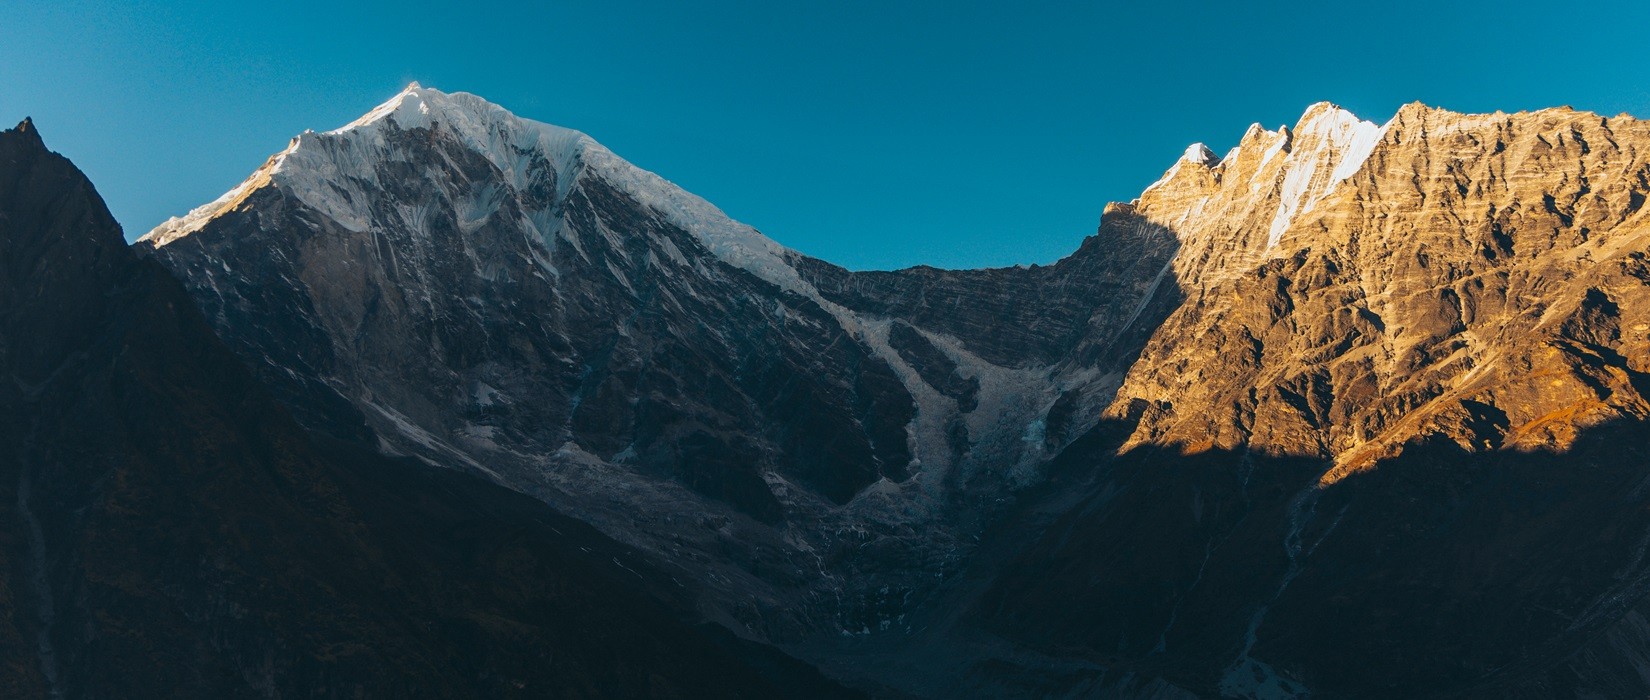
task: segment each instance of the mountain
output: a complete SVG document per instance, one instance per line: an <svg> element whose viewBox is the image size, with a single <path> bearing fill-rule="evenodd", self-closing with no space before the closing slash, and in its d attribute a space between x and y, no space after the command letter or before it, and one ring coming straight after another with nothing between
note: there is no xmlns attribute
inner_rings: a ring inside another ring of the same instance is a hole
<svg viewBox="0 0 1650 700"><path fill-rule="evenodd" d="M0 515L9 525L0 530L0 692L11 697L508 697L849 695L797 661L697 621L684 598L640 554L531 499L470 476L379 453L301 429L214 334L180 284L162 267L132 250L90 183L70 162L47 149L31 122L0 133L0 318Z"/></svg>
<svg viewBox="0 0 1650 700"><path fill-rule="evenodd" d="M974 610L988 627L1019 640L1163 678L1205 694L1247 697L1624 697L1644 694L1647 651L1643 611L1650 574L1642 557L1650 532L1646 503L1650 288L1644 261L1650 237L1643 206L1650 183L1650 124L1561 109L1519 114L1460 115L1413 103L1378 128L1327 105L1314 106L1293 131L1252 129L1224 159L1194 152L1130 206L1135 214L1173 228L1183 244L1172 273L1186 298L1145 345L1096 432L1060 456L1071 468L1095 475L1088 496L1015 561Z"/></svg>
<svg viewBox="0 0 1650 700"><path fill-rule="evenodd" d="M885 289L782 247L664 180L624 162L583 134L521 119L472 95L414 86L340 130L302 135L226 196L152 231L138 242L182 278L220 334L283 396L307 425L382 450L485 476L590 521L612 536L657 555L706 591L707 614L764 638L792 640L821 632L858 634L900 627L911 602L956 567L983 526L981 517L1026 484L1084 410L1073 393L1109 369L1118 378L1127 362L1070 363L1072 352L1108 358L1110 335L1138 314L1174 244L1161 229L1116 227L1072 259L1047 269L988 271L964 277L935 273L933 323L880 313L911 294L900 282ZM956 304L990 297L963 319ZM1064 416L1050 432L1045 416L1056 403ZM1048 294L1047 307L1024 305L1027 294ZM1136 251L1130 257L1107 256L1105 248ZM1010 325L1014 333L969 333Z"/></svg>
<svg viewBox="0 0 1650 700"><path fill-rule="evenodd" d="M778 643L845 681L923 696L1318 697L1628 695L1650 693L1646 627L1645 368L1650 355L1644 267L1650 126L1566 109L1470 116L1411 104L1381 126L1318 103L1294 127L1251 128L1225 157L1197 143L1135 201L1106 206L1097 232L1055 265L979 270L849 271L786 249L578 133L521 119L475 96L413 86L350 125L302 135L226 196L152 231L137 245L176 274L219 334L306 426L351 446L480 475L552 505L639 551L710 618L749 638Z"/></svg>
<svg viewBox="0 0 1650 700"><path fill-rule="evenodd" d="M1641 380L1644 331L1633 323L1644 289L1646 167L1650 125L1626 117L1610 119L1565 109L1515 115L1458 115L1412 103L1379 129L1324 104L1309 110L1297 132L1251 130L1232 154L1216 164L1184 164L1143 194L1136 208L1150 219L1174 223L1191 249L1210 251L1177 264L1176 276L1191 298L1158 333L1122 390L1120 401L1169 401L1180 406L1152 412L1138 430L1136 441L1214 446L1335 459L1331 481L1394 454L1412 439L1445 439L1464 448L1564 449L1587 426L1648 415ZM1282 178L1276 202L1253 193ZM1338 133L1346 145L1328 147Z"/></svg>

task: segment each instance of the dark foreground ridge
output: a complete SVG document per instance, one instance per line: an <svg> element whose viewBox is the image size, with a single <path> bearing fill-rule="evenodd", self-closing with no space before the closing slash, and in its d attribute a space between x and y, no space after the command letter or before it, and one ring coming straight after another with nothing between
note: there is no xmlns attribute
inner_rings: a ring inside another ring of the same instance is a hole
<svg viewBox="0 0 1650 700"><path fill-rule="evenodd" d="M528 498L463 474L396 459L302 431L215 337L182 288L159 264L134 255L90 183L66 159L47 151L30 121L0 134L0 422L0 695L7 697L827 697L847 694L798 661L684 616L685 604L665 577L624 547Z"/></svg>

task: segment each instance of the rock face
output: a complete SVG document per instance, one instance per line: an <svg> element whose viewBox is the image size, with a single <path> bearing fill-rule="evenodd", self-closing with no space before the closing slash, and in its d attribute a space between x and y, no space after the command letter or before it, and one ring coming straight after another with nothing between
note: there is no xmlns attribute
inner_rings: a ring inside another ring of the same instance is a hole
<svg viewBox="0 0 1650 700"><path fill-rule="evenodd" d="M1330 480L1391 455L1411 440L1446 439L1468 449L1566 449L1581 429L1620 418L1643 417L1650 406L1640 394L1647 350L1644 205L1650 127L1630 118L1609 119L1564 109L1525 114L1460 115L1410 104L1379 128L1323 104L1312 109L1295 132L1252 130L1225 160L1211 164L1183 163L1141 197L1137 209L1148 218L1174 227L1187 242L1176 272L1189 302L1158 331L1122 390L1114 415L1135 400L1154 404L1133 441L1332 458L1338 465ZM1339 133L1345 145L1325 147Z"/></svg>
<svg viewBox="0 0 1650 700"><path fill-rule="evenodd" d="M1642 694L1650 690L1646 628L1645 373L1650 357L1650 234L1642 211L1650 182L1650 126L1568 110L1467 116L1410 104L1382 126L1320 103L1291 128L1251 128L1224 158L1198 144L1134 202L1107 206L1097 233L1056 265L984 270L849 271L789 251L576 133L519 119L476 97L413 87L343 130L302 136L226 197L152 231L140 244L180 277L221 335L310 427L349 442L484 476L559 507L645 553L712 617L749 636L784 642L837 675L921 695L1308 696Z"/></svg>
<svg viewBox="0 0 1650 700"><path fill-rule="evenodd" d="M1294 130L1251 130L1227 157L1185 159L1132 206L1135 214L1175 230L1183 244L1173 272L1186 300L1155 330L1095 432L1059 458L1093 479L1088 496L1006 571L975 609L986 626L1029 644L1086 652L1097 662L1162 678L1201 694L1252 697L1643 695L1646 569L1646 369L1650 359L1650 287L1643 272L1650 234L1642 209L1650 183L1650 126L1562 109L1520 114L1461 115L1410 104L1379 128L1320 104Z"/></svg>
<svg viewBox="0 0 1650 700"><path fill-rule="evenodd" d="M413 87L341 130L303 135L225 197L156 229L139 242L184 279L221 335L315 428L439 465L472 471L556 505L684 569L682 578L710 588L711 614L759 635L785 639L821 631L858 633L897 627L910 602L956 565L981 527L979 511L1034 481L1043 458L1104 404L1077 399L1097 379L1115 385L1127 362L1072 362L1072 356L1111 357L1113 334L1140 314L1175 246L1160 226L1110 225L1071 259L1047 268L859 276L788 251L664 180L624 162L582 134L520 119L477 97ZM925 295L933 306L905 315L903 300ZM372 436L347 432L364 421Z"/></svg>
<svg viewBox="0 0 1650 700"><path fill-rule="evenodd" d="M683 599L642 556L526 497L463 474L384 456L301 431L212 332L179 283L152 260L138 259L83 174L47 149L29 122L0 134L0 342L0 515L8 525L0 530L0 693L8 697L587 697L593 695L771 697L784 694L847 695L810 669L776 652L693 623Z"/></svg>

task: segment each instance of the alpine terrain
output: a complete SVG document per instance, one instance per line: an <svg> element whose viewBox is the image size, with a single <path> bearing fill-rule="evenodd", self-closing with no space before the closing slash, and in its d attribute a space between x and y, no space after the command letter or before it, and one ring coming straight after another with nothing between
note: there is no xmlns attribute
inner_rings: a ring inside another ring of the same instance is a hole
<svg viewBox="0 0 1650 700"><path fill-rule="evenodd" d="M0 285L13 300L0 318L9 450L0 459L11 520L4 585L12 688L116 696L144 658L159 685L238 694L489 695L1264 698L1645 696L1650 677L1650 123L1569 110L1464 115L1412 103L1380 125L1323 102L1276 131L1253 125L1224 156L1196 143L1135 201L1106 205L1096 232L1055 265L972 270L851 271L788 249L578 132L520 118L476 96L412 86L339 130L302 133L229 192L125 246L89 185L24 126L1 140ZM301 633L317 605L344 611Z"/></svg>
<svg viewBox="0 0 1650 700"><path fill-rule="evenodd" d="M31 121L0 133L0 363L0 445L0 607L0 695L7 697L703 697L848 696L802 663L693 621L685 602L640 555L533 500L473 477L387 457L301 430L214 335L181 286L159 264L136 257L91 185L69 161L47 150Z"/></svg>

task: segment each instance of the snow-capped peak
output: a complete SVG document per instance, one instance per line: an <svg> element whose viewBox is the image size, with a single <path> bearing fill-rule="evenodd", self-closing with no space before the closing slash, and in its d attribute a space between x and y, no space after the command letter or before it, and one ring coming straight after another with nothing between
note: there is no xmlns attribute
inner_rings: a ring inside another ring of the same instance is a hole
<svg viewBox="0 0 1650 700"><path fill-rule="evenodd" d="M1199 142L1190 145L1186 150L1182 159L1186 161L1207 166L1212 166L1220 161L1211 149L1203 143Z"/></svg>
<svg viewBox="0 0 1650 700"><path fill-rule="evenodd" d="M425 99L440 93L432 90L426 91L418 82L414 81L396 95L345 126L327 133L334 134L344 133L356 128L369 125L390 117L404 128L412 128L420 122L427 122L429 107Z"/></svg>
<svg viewBox="0 0 1650 700"><path fill-rule="evenodd" d="M1192 166L1193 172L1214 168L1221 163L1221 159L1217 157L1209 147L1199 141L1188 146L1183 154L1165 174L1156 181L1147 186L1143 192L1148 193L1161 187L1175 180L1185 167Z"/></svg>
<svg viewBox="0 0 1650 700"><path fill-rule="evenodd" d="M567 173L575 169L582 152L600 145L579 131L520 118L501 107L469 93L445 93L413 82L395 96L348 124L325 134L330 137L356 137L376 142L382 135L381 130L391 128L403 131L422 129L445 131L455 136L468 147L489 160L515 187L525 186L527 160L541 155L555 166L556 173Z"/></svg>
<svg viewBox="0 0 1650 700"><path fill-rule="evenodd" d="M1321 139L1335 153L1337 162L1331 176L1334 182L1342 181L1356 173L1362 166L1386 131L1386 126L1361 120L1351 112L1329 102L1321 102L1311 106L1303 115L1295 131L1301 137L1311 136Z"/></svg>
<svg viewBox="0 0 1650 700"><path fill-rule="evenodd" d="M346 229L362 232L376 225L372 202L382 188L378 163L407 159L396 134L421 129L447 133L494 165L507 186L519 191L532 185L538 169L547 163L554 172L558 198L565 197L577 179L586 174L600 177L665 219L691 233L719 258L784 288L813 297L815 293L786 261L790 251L748 226L734 221L713 205L657 175L632 165L581 132L521 118L475 94L443 92L414 83L349 124L325 133L305 132L237 187L212 202L160 225L140 239L160 247L196 232L264 187L277 186Z"/></svg>
<svg viewBox="0 0 1650 700"><path fill-rule="evenodd" d="M1270 130L1251 124L1235 147L1218 161L1203 144L1192 144L1161 178L1145 189L1139 200L1152 215L1180 230L1225 230L1240 227L1231 244L1244 247L1259 255L1277 254L1289 229L1364 167L1387 132L1387 127L1368 122L1327 101L1309 106L1293 127L1285 126ZM1251 239L1248 232L1263 234Z"/></svg>
<svg viewBox="0 0 1650 700"><path fill-rule="evenodd" d="M1326 101L1309 106L1289 136L1278 208L1268 230L1267 249L1277 248L1283 234L1296 218L1310 211L1340 183L1355 174L1363 165L1386 131L1386 127L1360 120L1350 112Z"/></svg>

